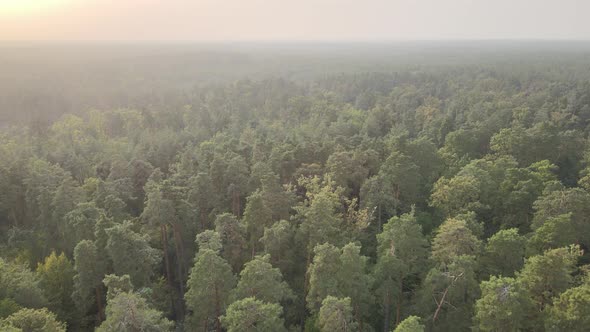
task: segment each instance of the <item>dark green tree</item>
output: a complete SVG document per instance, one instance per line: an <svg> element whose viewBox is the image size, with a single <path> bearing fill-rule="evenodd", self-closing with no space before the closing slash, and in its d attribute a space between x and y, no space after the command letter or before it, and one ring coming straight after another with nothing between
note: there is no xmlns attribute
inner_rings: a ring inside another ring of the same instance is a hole
<svg viewBox="0 0 590 332"><path fill-rule="evenodd" d="M327 296L323 301L319 313L319 320L318 322L320 330L325 332L332 331L345 332L358 331L359 327L357 323L355 322L350 298L337 298L333 296Z"/></svg>
<svg viewBox="0 0 590 332"><path fill-rule="evenodd" d="M186 324L188 328L207 331L211 328L221 331L221 324L220 319L229 304L230 293L236 283L236 279L229 264L215 252L209 249L204 249L199 251L195 259L195 263L190 272L187 284L188 289L184 297L190 316Z"/></svg>
<svg viewBox="0 0 590 332"><path fill-rule="evenodd" d="M482 281L481 286L482 297L476 302L475 309L475 322L478 330L485 331L519 331L527 328L527 318L533 309L533 304L527 291L514 278L492 276L489 281Z"/></svg>
<svg viewBox="0 0 590 332"><path fill-rule="evenodd" d="M148 285L155 271L154 270L161 259L161 252L149 245L149 236L134 231L134 226L131 222L127 221L106 230L108 238L106 250L113 263L114 272L118 275L124 275L126 274L130 276L133 284L137 287L142 287Z"/></svg>
<svg viewBox="0 0 590 332"><path fill-rule="evenodd" d="M282 318L282 310L281 306L275 303L266 303L251 297L236 301L229 306L225 315L220 318L223 325L228 332L244 332L267 331L285 332L287 330L284 325L284 321Z"/></svg>
<svg viewBox="0 0 590 332"><path fill-rule="evenodd" d="M422 233L422 229L413 213L391 218L388 223L384 225L383 230L377 237L378 244L377 259L374 271L376 293L380 301L384 319L384 330L390 330L392 308L395 302L395 321L398 325L401 319L402 305L407 297L404 294L404 289L412 289L416 281L424 270L428 256L427 243Z"/></svg>
<svg viewBox="0 0 590 332"><path fill-rule="evenodd" d="M270 255L257 256L252 260L245 264L244 268L240 274L240 278L234 293L234 298L238 300L245 298L252 297L267 303L279 303L293 298L294 294L284 280L279 269L273 267L270 263Z"/></svg>

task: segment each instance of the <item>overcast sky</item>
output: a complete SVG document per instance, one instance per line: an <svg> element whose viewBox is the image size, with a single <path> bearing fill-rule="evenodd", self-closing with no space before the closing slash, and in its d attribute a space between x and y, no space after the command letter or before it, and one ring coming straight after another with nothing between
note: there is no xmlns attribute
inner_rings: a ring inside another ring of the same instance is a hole
<svg viewBox="0 0 590 332"><path fill-rule="evenodd" d="M338 40L373 41L451 39L590 39L590 0L0 0L0 40L103 40L220 41L269 40Z"/></svg>

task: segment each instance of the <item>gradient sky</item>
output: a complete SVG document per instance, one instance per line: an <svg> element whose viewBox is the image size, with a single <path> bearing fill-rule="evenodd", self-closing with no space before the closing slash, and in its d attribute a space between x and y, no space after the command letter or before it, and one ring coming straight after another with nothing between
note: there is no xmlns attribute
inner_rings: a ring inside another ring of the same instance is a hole
<svg viewBox="0 0 590 332"><path fill-rule="evenodd" d="M0 40L97 41L111 40L126 41L200 41L299 40L305 41L324 40L385 41L395 40L468 39L590 39L590 0L0 0Z"/></svg>

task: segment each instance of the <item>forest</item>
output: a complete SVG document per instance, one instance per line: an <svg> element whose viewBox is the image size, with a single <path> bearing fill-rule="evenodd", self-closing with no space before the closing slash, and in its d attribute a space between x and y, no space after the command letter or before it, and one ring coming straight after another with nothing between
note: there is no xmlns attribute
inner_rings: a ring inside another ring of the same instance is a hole
<svg viewBox="0 0 590 332"><path fill-rule="evenodd" d="M590 319L590 45L564 43L506 44L296 45L245 47L208 46L203 48L175 45L167 54L154 46L83 46L46 47L42 52L29 46L1 45L0 63L0 330L10 332L121 331L335 332L506 331L588 331Z"/></svg>

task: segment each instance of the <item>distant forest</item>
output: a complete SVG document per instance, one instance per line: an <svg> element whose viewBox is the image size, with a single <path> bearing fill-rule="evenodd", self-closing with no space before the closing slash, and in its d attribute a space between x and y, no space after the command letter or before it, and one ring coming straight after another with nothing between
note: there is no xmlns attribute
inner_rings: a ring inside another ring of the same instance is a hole
<svg viewBox="0 0 590 332"><path fill-rule="evenodd" d="M130 331L328 332L337 331L588 331L590 323L590 43L577 42L410 42L395 44L184 45L180 44L0 44L0 331Z"/></svg>

